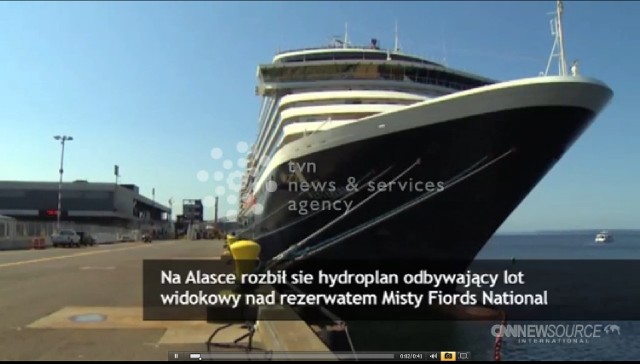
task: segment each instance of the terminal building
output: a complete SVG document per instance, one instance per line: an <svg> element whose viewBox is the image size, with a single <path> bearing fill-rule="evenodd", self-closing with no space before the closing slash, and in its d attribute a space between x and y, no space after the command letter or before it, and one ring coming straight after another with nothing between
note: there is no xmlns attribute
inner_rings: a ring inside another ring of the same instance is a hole
<svg viewBox="0 0 640 364"><path fill-rule="evenodd" d="M109 183L90 183L86 181L76 181L62 184L61 213L61 221L74 223L98 225L137 229L143 227L156 225L162 226L171 222L171 209L141 195L137 186L132 185ZM34 182L0 181L0 215L8 216L21 221L46 222L56 222L58 213L58 196L59 184L55 182Z"/></svg>
<svg viewBox="0 0 640 364"><path fill-rule="evenodd" d="M202 200L196 199L184 199L182 209L183 213L176 216L175 233L176 236L190 235L190 227L200 225L204 222L204 211L203 207Z"/></svg>
<svg viewBox="0 0 640 364"><path fill-rule="evenodd" d="M229 233L235 231L238 227L236 222L223 218L218 218L217 207L218 199L216 198L214 209L214 219L208 221L204 219L204 209L202 200L196 199L187 199L183 200L182 209L183 214L177 215L175 226L175 236L187 236L193 238L197 238L200 233L203 237L208 235L209 229L213 228L218 232L222 233L224 232Z"/></svg>

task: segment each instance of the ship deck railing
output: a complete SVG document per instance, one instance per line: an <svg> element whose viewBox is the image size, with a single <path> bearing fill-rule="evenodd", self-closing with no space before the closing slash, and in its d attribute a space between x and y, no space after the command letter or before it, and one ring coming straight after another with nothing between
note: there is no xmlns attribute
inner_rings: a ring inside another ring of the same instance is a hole
<svg viewBox="0 0 640 364"><path fill-rule="evenodd" d="M375 49L370 46L363 46L365 45L357 46L350 46L346 47L342 44L335 44L333 45L328 45L312 47L300 48L284 50L277 51L275 54L280 55L288 53L292 53L308 51L319 50L325 50L329 51L335 49L345 49L354 51L363 50L376 50L380 52L391 52L391 50L383 49Z"/></svg>

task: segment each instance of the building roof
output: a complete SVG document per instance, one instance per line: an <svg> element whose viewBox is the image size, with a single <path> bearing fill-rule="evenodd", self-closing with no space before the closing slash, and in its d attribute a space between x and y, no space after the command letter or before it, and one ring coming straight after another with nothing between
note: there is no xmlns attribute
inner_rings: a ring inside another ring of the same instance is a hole
<svg viewBox="0 0 640 364"><path fill-rule="evenodd" d="M58 182L30 181L0 181L0 189L19 189L23 190L27 189L56 190L58 189ZM76 181L72 182L63 182L63 189L70 189L88 191L104 190L108 188L113 189L115 183L99 183L83 181Z"/></svg>
<svg viewBox="0 0 640 364"><path fill-rule="evenodd" d="M131 194L133 198L143 203L168 213L172 210L168 207L158 203L151 199L140 194L136 185L117 185L114 183L108 183L81 181L74 181L72 182L63 182L62 187L63 190L84 191L112 191L116 190L119 193ZM0 181L0 190L45 190L58 191L58 182L19 181Z"/></svg>

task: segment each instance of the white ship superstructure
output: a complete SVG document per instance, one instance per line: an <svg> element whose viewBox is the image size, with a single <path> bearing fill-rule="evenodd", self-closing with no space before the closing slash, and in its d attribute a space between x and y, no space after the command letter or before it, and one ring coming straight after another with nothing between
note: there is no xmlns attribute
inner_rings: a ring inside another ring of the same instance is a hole
<svg viewBox="0 0 640 364"><path fill-rule="evenodd" d="M382 113L396 111L413 104L456 92L489 84L496 81L449 69L437 63L400 53L397 49L393 51L380 49L376 40L372 38L370 46L364 47L351 46L340 41L329 47L289 51L276 55L272 64L258 66L258 85L255 92L263 98L259 116L259 134L248 159L248 164L241 191L241 217L255 201L255 186L275 153L285 145L310 135L353 123L370 116Z"/></svg>

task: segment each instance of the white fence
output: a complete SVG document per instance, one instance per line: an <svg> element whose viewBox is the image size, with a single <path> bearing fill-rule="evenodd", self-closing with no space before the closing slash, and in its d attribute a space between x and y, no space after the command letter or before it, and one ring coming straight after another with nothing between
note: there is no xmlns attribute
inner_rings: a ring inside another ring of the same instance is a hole
<svg viewBox="0 0 640 364"><path fill-rule="evenodd" d="M0 238L6 238L13 237L17 236L16 229L16 221L13 219L0 216Z"/></svg>
<svg viewBox="0 0 640 364"><path fill-rule="evenodd" d="M173 225L169 223L161 224L140 224L139 228L129 228L69 222L61 222L61 229L72 229L79 233L89 234L95 238L98 244L120 241L122 239L140 241L143 232L151 233L154 239L167 239L174 238ZM57 224L55 221L47 222L26 222L3 216L0 216L0 240L20 240L29 239L35 237L49 237L56 231Z"/></svg>
<svg viewBox="0 0 640 364"><path fill-rule="evenodd" d="M0 238L14 238L18 239L25 238L29 238L38 236L49 237L56 231L56 222L20 222L10 219L2 219L0 222ZM61 224L61 229L72 229L80 233L89 234L93 236L98 243L105 243L118 241L121 237L125 236L135 240L139 240L141 235L139 230L107 226L103 226L90 224L81 224L69 222L65 222Z"/></svg>

